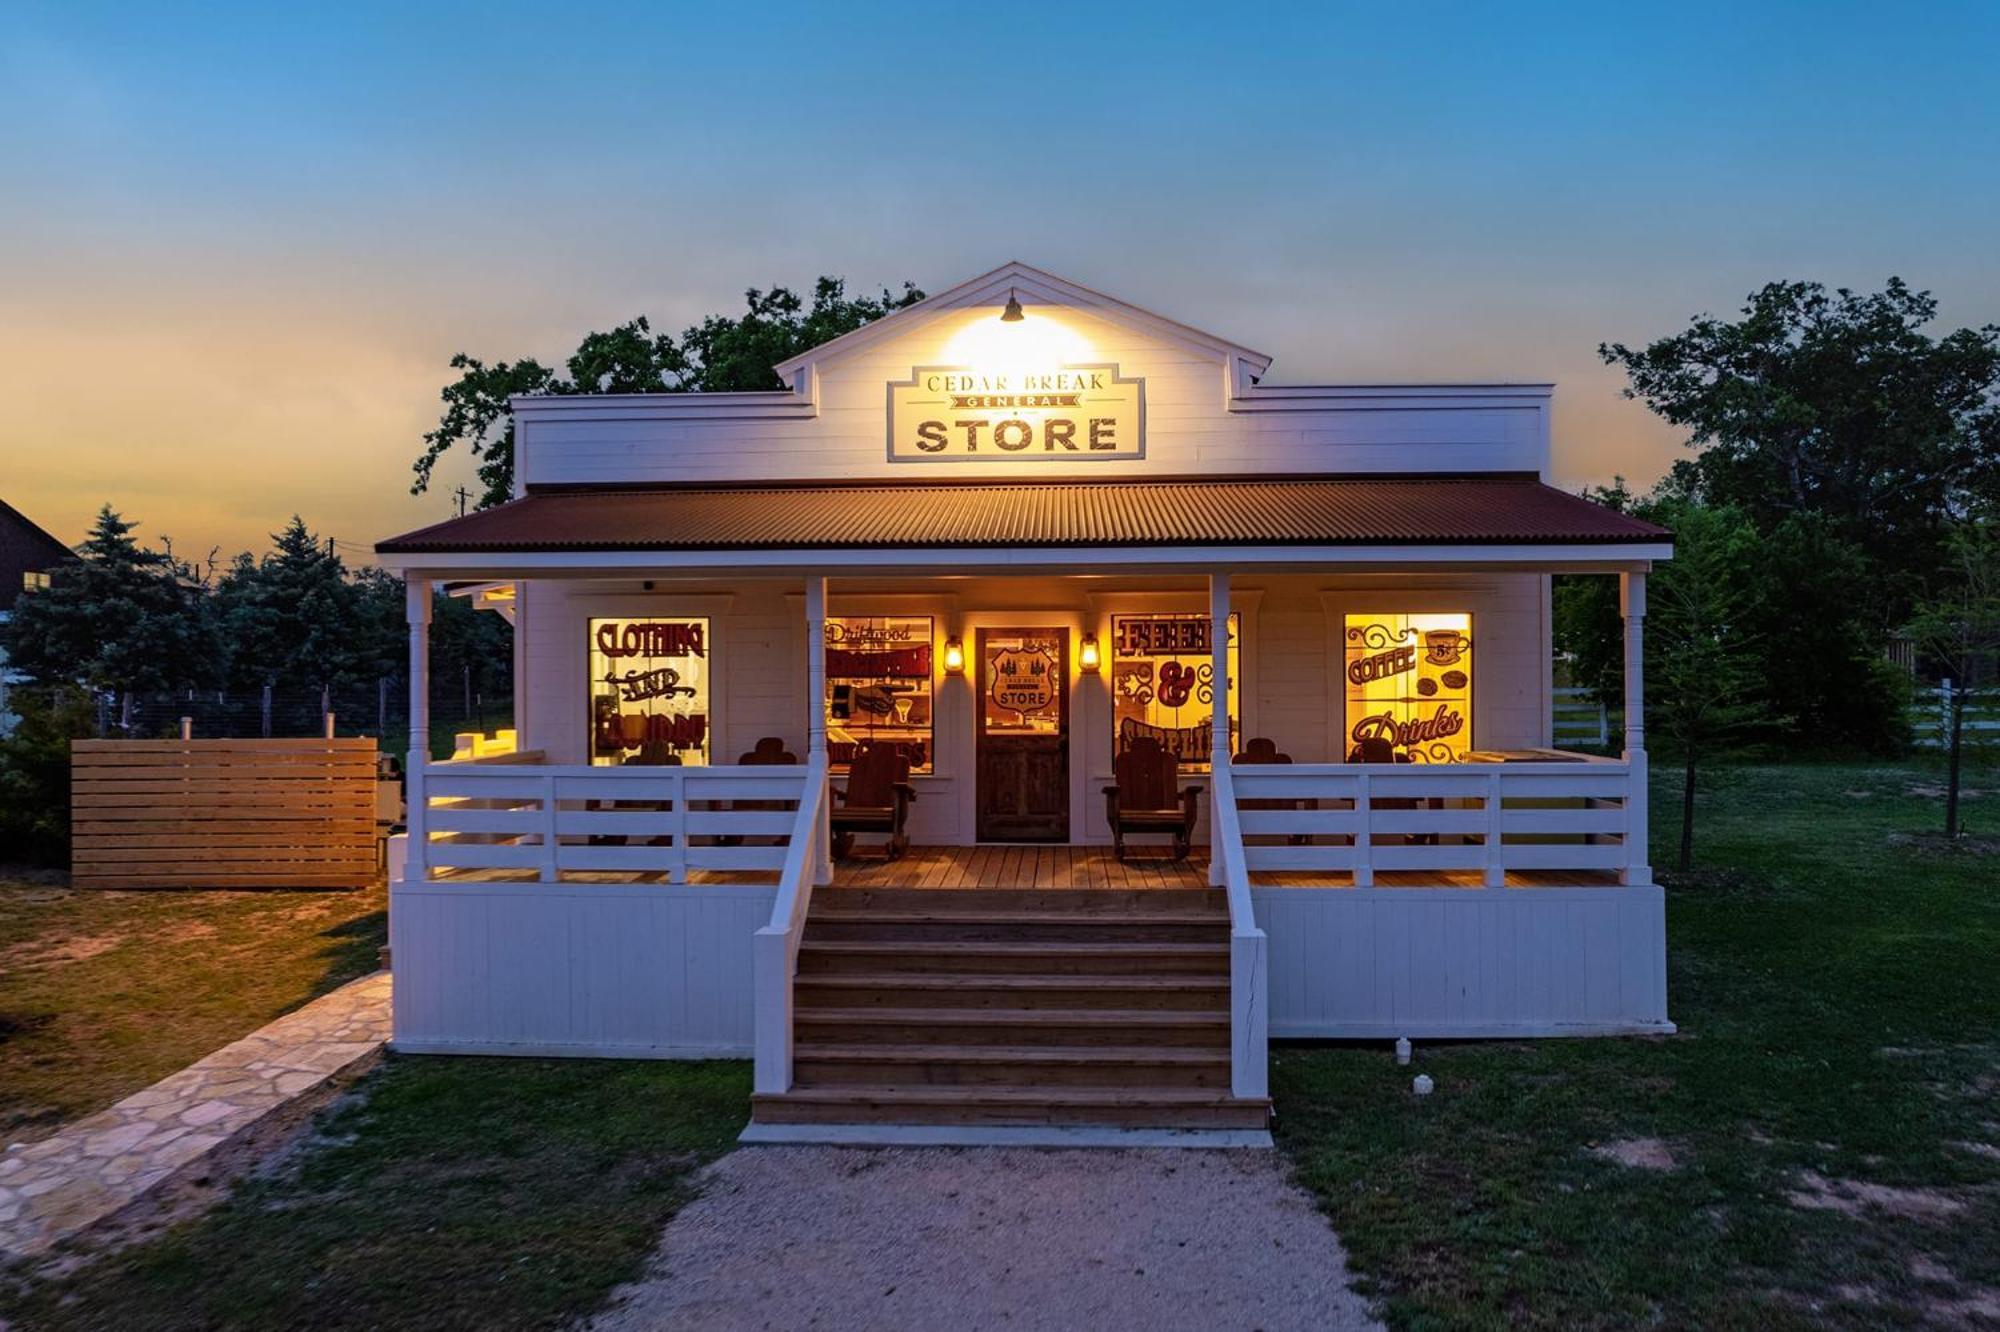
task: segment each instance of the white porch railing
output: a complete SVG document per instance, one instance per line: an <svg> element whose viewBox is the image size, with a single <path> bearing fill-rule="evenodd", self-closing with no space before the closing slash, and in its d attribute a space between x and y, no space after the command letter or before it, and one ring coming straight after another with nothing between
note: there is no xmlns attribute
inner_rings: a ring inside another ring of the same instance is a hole
<svg viewBox="0 0 2000 1332"><path fill-rule="evenodd" d="M816 803L804 797L815 789L812 767L607 767L580 765L489 764L473 762L426 764L414 793L407 878L422 882L441 870L530 871L540 883L561 883L565 874L583 872L657 872L680 884L695 870L783 871L795 847L800 814L782 805ZM824 793L823 764L816 785Z"/></svg>
<svg viewBox="0 0 2000 1332"><path fill-rule="evenodd" d="M1487 887L1503 887L1507 871L1611 871L1642 875L1646 857L1644 829L1632 825L1643 816L1644 802L1632 800L1633 772L1623 761L1431 765L1333 764L1297 765L1232 765L1216 790L1234 793L1235 826L1221 829L1229 864L1237 862L1235 834L1243 840L1240 861L1247 872L1346 872L1355 887L1373 887L1377 870L1477 872Z"/></svg>
<svg viewBox="0 0 2000 1332"><path fill-rule="evenodd" d="M1268 1042L1269 1008L1268 939L1255 920L1233 777L1243 770L1229 764L1217 764L1213 772L1215 796L1211 855L1220 869L1230 912L1232 1094L1242 1098L1268 1097Z"/></svg>
<svg viewBox="0 0 2000 1332"><path fill-rule="evenodd" d="M830 881L827 762L825 753L814 754L806 769L806 783L769 921L753 939L753 977L756 1019L753 1076L753 1090L760 1093L781 1093L791 1088L793 1063L793 987L798 953L815 884Z"/></svg>

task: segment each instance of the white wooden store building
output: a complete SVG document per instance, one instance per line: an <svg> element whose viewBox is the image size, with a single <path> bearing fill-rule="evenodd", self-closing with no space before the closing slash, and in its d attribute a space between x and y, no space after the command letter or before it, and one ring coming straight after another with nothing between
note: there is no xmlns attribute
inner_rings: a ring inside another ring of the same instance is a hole
<svg viewBox="0 0 2000 1332"><path fill-rule="evenodd" d="M517 749L440 762L409 756L410 831L390 892L397 1047L408 1051L756 1058L755 1136L1079 1132L1102 1128L1262 1133L1268 1039L1571 1035L1667 1031L1663 898L1649 871L1639 662L1648 567L1672 553L1667 533L1550 487L1550 385L1277 386L1262 354L1021 264L1010 264L776 366L783 391L520 398L513 501L382 543L381 559L409 579L413 736L425 736L429 595L439 585L470 591L514 617ZM1616 758L1552 748L1550 574L1617 578L1626 614L1626 729ZM1177 857L1171 812L1192 810L1191 855ZM1111 786L1128 834L1115 854Z"/></svg>

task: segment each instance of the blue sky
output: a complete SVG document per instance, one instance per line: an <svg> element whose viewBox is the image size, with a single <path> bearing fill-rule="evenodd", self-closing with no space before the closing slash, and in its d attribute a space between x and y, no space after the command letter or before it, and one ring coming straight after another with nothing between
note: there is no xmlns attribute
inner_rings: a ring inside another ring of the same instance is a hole
<svg viewBox="0 0 2000 1332"><path fill-rule="evenodd" d="M1999 322L2000 5L1367 5L1284 8L901 6L505 6L128 7L14 2L0 11L0 364L13 410L0 417L0 492L68 540L107 498L183 549L256 545L292 511L357 545L440 515L444 500L402 494L451 353L559 358L584 331L646 312L671 329L739 303L741 289L840 273L858 284L945 285L1018 257L1272 353L1279 380L1555 379L1558 472L1567 481L1653 477L1677 454L1674 433L1619 397L1595 344L1659 336L1780 276L1874 288L1892 272L1941 295L1946 325Z"/></svg>

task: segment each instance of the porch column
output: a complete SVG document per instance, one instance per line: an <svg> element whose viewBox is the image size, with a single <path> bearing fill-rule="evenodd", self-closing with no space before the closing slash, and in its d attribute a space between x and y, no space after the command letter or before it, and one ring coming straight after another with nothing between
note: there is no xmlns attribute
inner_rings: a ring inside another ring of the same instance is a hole
<svg viewBox="0 0 2000 1332"><path fill-rule="evenodd" d="M823 575L810 575L805 581L805 606L808 674L807 759L809 764L815 759L825 760L827 753L826 717L826 678L825 631L827 580ZM815 836L815 884L826 884L832 882L830 828L827 820L823 820Z"/></svg>
<svg viewBox="0 0 2000 1332"><path fill-rule="evenodd" d="M427 578L412 575L406 576L406 610L409 638L409 737L405 771L407 850L405 880L421 882L428 879L427 811L424 771L429 759L429 674L428 643L432 612L432 582Z"/></svg>
<svg viewBox="0 0 2000 1332"><path fill-rule="evenodd" d="M1211 756L1212 766L1230 763L1232 756L1229 723L1229 698L1233 684L1228 675L1228 625L1230 609L1230 575L1226 572L1213 572L1208 577L1210 598L1213 701ZM1209 879L1212 886L1222 886L1225 880L1223 860L1217 844L1221 826L1218 783L1210 782L1211 801Z"/></svg>
<svg viewBox="0 0 2000 1332"><path fill-rule="evenodd" d="M1625 707L1623 757L1630 770L1626 800L1626 863L1620 878L1625 884L1651 884L1652 875L1648 859L1648 767L1644 741L1643 627L1646 608L1646 573L1640 570L1620 573L1620 600L1624 631L1624 699Z"/></svg>

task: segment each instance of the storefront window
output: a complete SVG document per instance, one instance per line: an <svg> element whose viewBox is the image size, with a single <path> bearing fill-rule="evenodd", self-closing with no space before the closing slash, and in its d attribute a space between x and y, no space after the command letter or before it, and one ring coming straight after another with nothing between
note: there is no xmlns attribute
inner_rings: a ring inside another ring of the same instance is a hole
<svg viewBox="0 0 2000 1332"><path fill-rule="evenodd" d="M1344 652L1348 762L1448 763L1462 761L1472 745L1472 650L1471 615L1465 613L1351 614L1345 617Z"/></svg>
<svg viewBox="0 0 2000 1332"><path fill-rule="evenodd" d="M1211 619L1201 614L1114 615L1111 660L1117 752L1122 752L1140 735L1155 739L1189 770L1208 771L1211 759L1214 699ZM1233 612L1228 619L1227 669L1239 688L1229 691L1228 753L1234 753L1240 734L1240 617Z"/></svg>
<svg viewBox="0 0 2000 1332"><path fill-rule="evenodd" d="M914 771L931 772L933 760L933 620L922 616L879 616L871 617L830 617L826 622L826 718L829 759L837 768L849 764L860 746L870 743L892 743L901 749Z"/></svg>
<svg viewBox="0 0 2000 1332"><path fill-rule="evenodd" d="M588 621L590 694L590 763L705 764L710 760L710 698L709 621L705 618L658 619L593 618Z"/></svg>

